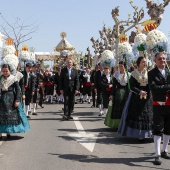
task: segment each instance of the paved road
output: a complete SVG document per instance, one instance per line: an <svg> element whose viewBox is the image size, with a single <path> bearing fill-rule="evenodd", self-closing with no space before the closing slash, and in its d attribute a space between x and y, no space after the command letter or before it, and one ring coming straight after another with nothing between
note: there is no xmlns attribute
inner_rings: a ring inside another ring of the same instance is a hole
<svg viewBox="0 0 170 170"><path fill-rule="evenodd" d="M105 127L104 123L104 118L98 116L98 109L96 108L91 109L89 104L76 104L75 107L74 120L70 121L63 121L62 118L63 113L61 104L52 104L46 105L44 109L38 109L39 116L33 116L30 121L31 129L27 134L18 134L18 136L14 136L9 140L4 139L0 145L0 170L77 170L105 170L103 169L111 170L115 169L120 170L133 170L140 169L144 170L157 169L170 170L170 161L164 160L162 166L154 166L152 163L154 154L153 151L154 149L152 140L149 140L145 143L139 143L137 139L127 138L119 136L116 132L114 132L109 128Z"/></svg>

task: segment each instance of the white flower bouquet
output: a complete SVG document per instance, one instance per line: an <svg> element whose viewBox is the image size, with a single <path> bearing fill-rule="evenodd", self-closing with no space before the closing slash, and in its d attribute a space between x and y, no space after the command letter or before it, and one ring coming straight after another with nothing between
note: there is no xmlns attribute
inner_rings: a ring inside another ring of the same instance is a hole
<svg viewBox="0 0 170 170"><path fill-rule="evenodd" d="M119 43L118 46L118 56L122 56L124 54L128 53L132 53L132 46L127 42L123 42L125 43Z"/></svg>
<svg viewBox="0 0 170 170"><path fill-rule="evenodd" d="M108 59L114 59L114 55L112 51L108 50L106 50L102 52L101 55L100 61L104 61Z"/></svg>
<svg viewBox="0 0 170 170"><path fill-rule="evenodd" d="M3 59L3 61L9 64L9 65L13 65L15 69L17 69L19 62L18 57L16 55L12 54L10 54L6 55Z"/></svg>
<svg viewBox="0 0 170 170"><path fill-rule="evenodd" d="M4 57L9 54L14 54L16 50L15 51L15 47L11 45L7 46L5 46L2 51L2 56Z"/></svg>
<svg viewBox="0 0 170 170"><path fill-rule="evenodd" d="M165 50L167 47L166 48L167 44L168 41L165 35L161 31L157 30L153 30L149 32L146 39L146 44L149 48L150 49L152 50L153 49L157 46L162 46Z"/></svg>
<svg viewBox="0 0 170 170"><path fill-rule="evenodd" d="M30 55L28 51L21 51L20 53L20 57L21 61L25 61L30 60Z"/></svg>
<svg viewBox="0 0 170 170"><path fill-rule="evenodd" d="M145 51L147 47L146 46L146 37L148 37L144 34L141 33L137 35L136 36L134 40L134 47L135 45L139 52L140 51Z"/></svg>
<svg viewBox="0 0 170 170"><path fill-rule="evenodd" d="M34 61L35 61L36 57L35 59L35 54L36 53L32 52L30 54L30 59Z"/></svg>

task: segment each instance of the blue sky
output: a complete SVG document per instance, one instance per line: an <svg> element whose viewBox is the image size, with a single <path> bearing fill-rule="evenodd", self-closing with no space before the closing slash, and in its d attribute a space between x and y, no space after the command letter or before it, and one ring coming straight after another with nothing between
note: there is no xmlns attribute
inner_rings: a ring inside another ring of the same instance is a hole
<svg viewBox="0 0 170 170"><path fill-rule="evenodd" d="M50 0L46 1L34 0L25 1L17 0L16 1L12 0L5 0L1 2L0 11L5 18L11 23L13 23L17 17L29 24L35 22L39 25L37 33L32 34L32 39L24 44L35 48L35 51L52 52L54 47L58 44L61 39L60 34L63 31L67 33L66 39L79 51L85 53L88 46L90 47L91 51L93 51L92 46L90 39L92 36L96 39L100 37L98 32L102 27L104 22L106 26L113 27L114 23L111 14L112 9L117 6L120 6L120 19L126 19L129 13L133 14L133 10L130 5L128 0L59 0ZM163 31L167 36L170 29L170 5L166 7L166 10L163 16L163 21L159 29ZM134 4L140 8L142 7L146 8L146 4L144 0L134 0ZM149 19L149 17L145 9L145 19ZM2 22L1 18L0 22ZM162 2L162 0L159 1Z"/></svg>

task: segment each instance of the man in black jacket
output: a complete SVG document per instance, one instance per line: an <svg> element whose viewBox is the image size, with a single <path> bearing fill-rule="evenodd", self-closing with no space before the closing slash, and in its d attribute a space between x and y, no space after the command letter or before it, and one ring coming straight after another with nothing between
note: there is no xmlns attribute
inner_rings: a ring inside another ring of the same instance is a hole
<svg viewBox="0 0 170 170"><path fill-rule="evenodd" d="M73 67L73 63L72 59L67 59L66 63L67 65L67 67L66 67L61 70L59 86L60 88L60 93L63 94L64 94L64 114L63 118L66 120L70 119L74 119L71 117L71 113L74 107L75 98L75 94L78 94L79 86L79 82L78 71Z"/></svg>
<svg viewBox="0 0 170 170"><path fill-rule="evenodd" d="M95 95L96 97L95 88L95 75L98 70L98 65L96 65L94 70L93 70L90 78L91 84L92 89L91 87L92 95L92 97L93 105L91 106L92 108L96 106L96 104L95 106L96 102Z"/></svg>
<svg viewBox="0 0 170 170"><path fill-rule="evenodd" d="M154 125L153 130L155 149L156 155L154 163L156 165L160 165L162 162L160 157L167 159L170 159L170 157L168 153L168 145L170 138L170 73L168 69L166 67L166 56L162 53L158 53L155 55L155 59L156 67L149 72L148 75L148 83L149 83L153 98L153 123ZM162 152L160 151L161 137L163 134L163 143Z"/></svg>
<svg viewBox="0 0 170 170"><path fill-rule="evenodd" d="M30 117L28 114L29 108L31 101L31 99L35 92L35 79L31 72L32 67L32 63L28 63L30 62L26 63L26 67L24 73L23 72L24 77L24 81L25 95L25 106L26 110L25 110L27 118L31 118Z"/></svg>
<svg viewBox="0 0 170 170"><path fill-rule="evenodd" d="M35 89L33 97L33 113L31 114L36 115L37 115L36 111L37 97L37 93L38 93L40 88L39 81L40 78L39 73L37 69L37 65L34 61L33 65L32 70L31 72L34 77L35 85Z"/></svg>
<svg viewBox="0 0 170 170"><path fill-rule="evenodd" d="M95 92L97 92L97 104L99 108L99 113L100 111L99 116L103 115L103 113L102 108L103 110L102 105L102 97L101 82L101 77L103 74L103 70L104 70L102 65L99 63L98 66L99 66L99 70L96 72L95 77Z"/></svg>

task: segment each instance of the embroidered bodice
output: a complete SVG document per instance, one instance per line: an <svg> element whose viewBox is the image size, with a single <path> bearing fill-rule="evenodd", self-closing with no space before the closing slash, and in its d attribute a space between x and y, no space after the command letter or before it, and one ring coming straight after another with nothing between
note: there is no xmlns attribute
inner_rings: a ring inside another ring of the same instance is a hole
<svg viewBox="0 0 170 170"><path fill-rule="evenodd" d="M148 83L148 74L146 69L142 72L138 71L140 70L135 69L131 74L131 76L133 76L137 81L140 85L141 86L146 86Z"/></svg>
<svg viewBox="0 0 170 170"><path fill-rule="evenodd" d="M128 82L128 78L126 73L122 74L118 71L116 71L113 76L114 76L119 83L123 86L126 86ZM128 73L129 77L130 79L130 73Z"/></svg>

